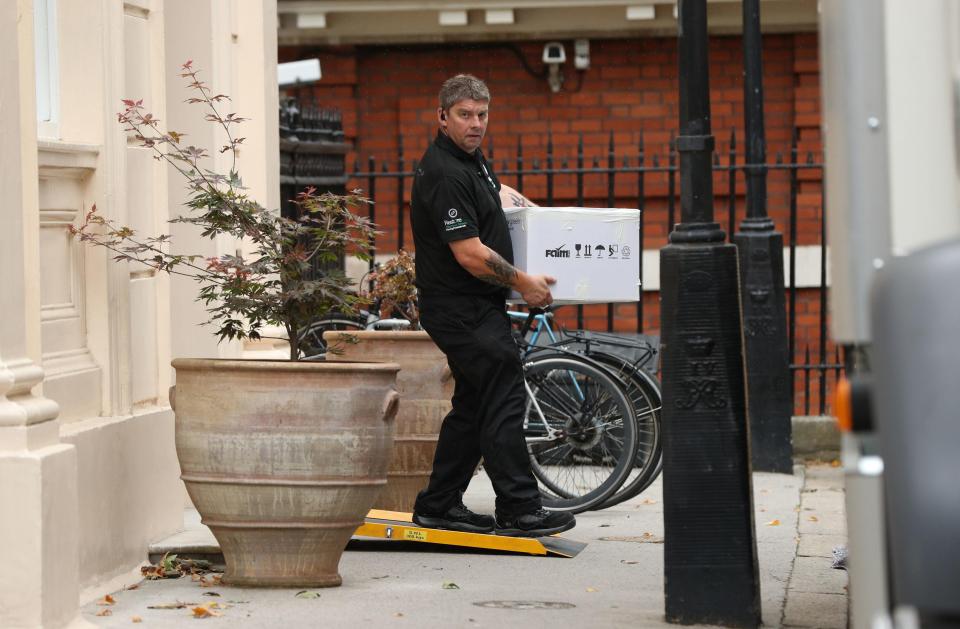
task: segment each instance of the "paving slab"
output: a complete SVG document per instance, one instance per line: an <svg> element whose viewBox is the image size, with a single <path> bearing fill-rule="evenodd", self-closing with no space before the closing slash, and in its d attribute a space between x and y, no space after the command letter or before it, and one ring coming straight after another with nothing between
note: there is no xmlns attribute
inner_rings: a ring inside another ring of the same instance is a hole
<svg viewBox="0 0 960 629"><path fill-rule="evenodd" d="M799 627L819 629L847 629L847 597L839 594L807 593L798 592L790 597L788 601L782 625L784 627Z"/></svg>
<svg viewBox="0 0 960 629"><path fill-rule="evenodd" d="M848 582L848 576L846 570L832 568L832 559L825 557L810 557L800 556L796 558L790 580L789 587L794 592L829 594L845 594Z"/></svg>
<svg viewBox="0 0 960 629"><path fill-rule="evenodd" d="M847 542L846 536L833 534L804 534L800 536L800 541L797 553L798 556L814 557L821 557L833 560L833 549L839 546L846 546Z"/></svg>

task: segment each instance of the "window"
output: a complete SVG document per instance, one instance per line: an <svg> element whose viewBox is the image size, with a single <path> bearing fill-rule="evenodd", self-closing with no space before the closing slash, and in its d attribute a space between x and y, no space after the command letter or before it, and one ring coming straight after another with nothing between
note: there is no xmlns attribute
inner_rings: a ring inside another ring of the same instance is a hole
<svg viewBox="0 0 960 629"><path fill-rule="evenodd" d="M36 83L36 103L38 126L38 136L45 138L57 138L59 117L59 84L58 41L56 0L34 0L34 20Z"/></svg>

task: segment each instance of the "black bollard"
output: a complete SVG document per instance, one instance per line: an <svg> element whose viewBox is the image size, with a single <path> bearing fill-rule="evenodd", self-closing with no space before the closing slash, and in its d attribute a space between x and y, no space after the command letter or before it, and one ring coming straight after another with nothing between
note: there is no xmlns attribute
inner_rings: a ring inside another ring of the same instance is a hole
<svg viewBox="0 0 960 629"><path fill-rule="evenodd" d="M767 198L763 109L762 64L759 0L743 0L744 91L746 150L747 215L734 238L739 254L747 374L752 461L753 470L792 474L791 413L791 381L789 367L783 265L783 237L767 214Z"/></svg>
<svg viewBox="0 0 960 629"><path fill-rule="evenodd" d="M661 250L661 299L663 394L663 442L665 605L666 621L674 623L757 627L762 621L752 505L752 491L736 246L724 243L725 234L714 221L711 161L714 143L710 128L706 0L681 0L679 7L680 107L680 134L675 143L680 156L681 192L681 221L670 235L670 244Z"/></svg>

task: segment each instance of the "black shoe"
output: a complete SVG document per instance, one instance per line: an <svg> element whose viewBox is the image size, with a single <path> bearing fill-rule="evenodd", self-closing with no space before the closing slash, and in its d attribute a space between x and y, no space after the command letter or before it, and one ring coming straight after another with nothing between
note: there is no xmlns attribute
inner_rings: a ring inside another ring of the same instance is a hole
<svg viewBox="0 0 960 629"><path fill-rule="evenodd" d="M498 514L495 519L495 531L497 535L523 537L537 537L555 534L571 529L576 525L575 517L570 513L564 512L552 512L542 508L532 513L505 516Z"/></svg>
<svg viewBox="0 0 960 629"><path fill-rule="evenodd" d="M413 513L413 521L416 525L427 528L477 533L489 533L493 531L495 526L495 521L493 516L474 513L461 503L454 506L443 515L435 516L418 513Z"/></svg>

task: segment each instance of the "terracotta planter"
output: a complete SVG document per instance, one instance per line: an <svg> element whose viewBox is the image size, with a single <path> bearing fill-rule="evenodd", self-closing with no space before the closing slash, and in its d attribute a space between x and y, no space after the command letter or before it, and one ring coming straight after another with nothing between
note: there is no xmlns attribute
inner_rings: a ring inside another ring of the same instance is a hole
<svg viewBox="0 0 960 629"><path fill-rule="evenodd" d="M448 368L446 358L424 331L352 331L348 332L325 332L323 337L343 351L340 355L328 354L327 361L386 361L399 364L401 369L397 377L397 388L402 400L396 421L396 432L386 487L375 502L375 508L394 511L412 512L416 495L428 483L441 424L450 409L454 382ZM355 337L358 342L349 342L349 337ZM342 336L348 339L337 342Z"/></svg>
<svg viewBox="0 0 960 629"><path fill-rule="evenodd" d="M340 585L338 565L343 549L385 484L399 396L394 389L398 364L339 364L259 360L178 359L173 362L177 378L175 390L176 447L186 488L206 524L219 541L227 566L222 582L229 585L319 587Z"/></svg>

